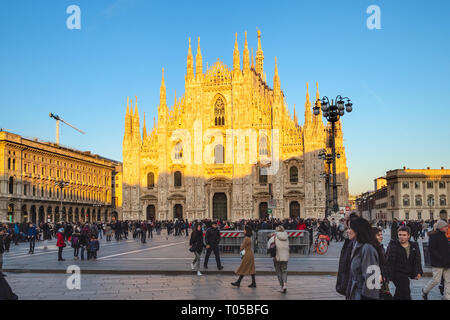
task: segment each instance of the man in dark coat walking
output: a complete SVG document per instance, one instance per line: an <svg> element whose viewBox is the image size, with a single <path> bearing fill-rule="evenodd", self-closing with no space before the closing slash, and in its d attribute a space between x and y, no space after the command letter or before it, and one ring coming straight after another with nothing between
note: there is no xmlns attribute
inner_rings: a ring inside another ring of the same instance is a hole
<svg viewBox="0 0 450 320"><path fill-rule="evenodd" d="M204 268L207 269L207 267L208 261L212 250L214 253L218 269L222 271L223 267L221 264L219 253L220 232L217 226L217 222L215 220L212 224L212 227L208 229L205 235L206 249L207 247L204 263Z"/></svg>
<svg viewBox="0 0 450 320"><path fill-rule="evenodd" d="M387 249L387 263L388 279L392 281L396 288L394 299L397 300L411 300L410 279L419 280L423 274L420 250L417 242L410 241L411 233L410 229L407 227L400 227L398 230L398 240L391 240Z"/></svg>
<svg viewBox="0 0 450 320"><path fill-rule="evenodd" d="M444 282L445 299L450 301L450 246L446 234L448 227L447 221L439 220L434 227L434 231L429 233L429 244L430 260L432 268L433 277L424 288L422 292L422 296L424 300L428 300L428 294L432 289L434 287L440 283L442 278Z"/></svg>

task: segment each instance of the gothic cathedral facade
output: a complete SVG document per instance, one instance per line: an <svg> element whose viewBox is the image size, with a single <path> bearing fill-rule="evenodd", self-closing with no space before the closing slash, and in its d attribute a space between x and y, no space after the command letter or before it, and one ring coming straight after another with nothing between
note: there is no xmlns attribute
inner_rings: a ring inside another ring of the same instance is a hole
<svg viewBox="0 0 450 320"><path fill-rule="evenodd" d="M219 60L203 72L202 57L199 38L194 68L194 60L189 39L184 95L175 100L173 107L169 109L166 99L166 91L163 68L157 119L151 131L147 132L144 113L143 129L141 134L137 102L128 101L125 119L125 131L123 141L123 219L134 220L172 220L176 218L190 219L220 219L234 221L242 219L263 218L270 214L276 218L307 217L324 218L327 197L325 179L322 174L330 171L326 163L318 158L319 151L330 149L331 126L323 124L322 115L314 116L307 86L304 125L299 125L296 112L291 116L286 105L284 93L281 89L276 60L272 88L268 84L263 69L264 57L261 45L261 34L258 30L258 44L256 56L250 55L246 33L241 67L240 53L236 34L232 70ZM336 150L341 156L337 160L338 200L339 206L346 206L348 202L348 173L340 119L336 126ZM316 97L319 98L318 83Z"/></svg>

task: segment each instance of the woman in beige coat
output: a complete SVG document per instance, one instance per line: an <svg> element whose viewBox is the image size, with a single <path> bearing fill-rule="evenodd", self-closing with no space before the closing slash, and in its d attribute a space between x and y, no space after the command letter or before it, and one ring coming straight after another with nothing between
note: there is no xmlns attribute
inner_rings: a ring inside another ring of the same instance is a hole
<svg viewBox="0 0 450 320"><path fill-rule="evenodd" d="M252 279L252 283L248 287L252 288L256 288L255 273L255 264L254 255L252 249L252 241L251 239L252 235L252 231L250 227L246 225L245 230L245 235L242 245L241 243L240 251L245 250L245 253L242 259L241 263L239 267L235 272L239 277L236 282L231 283L233 286L240 287L240 283L244 276L245 275L251 275Z"/></svg>
<svg viewBox="0 0 450 320"><path fill-rule="evenodd" d="M289 258L289 244L288 235L285 231L284 226L277 226L274 234L269 240L267 244L267 248L269 249L272 243L275 241L276 251L276 255L273 259L275 269L281 288L278 292L286 293L287 289L287 266Z"/></svg>

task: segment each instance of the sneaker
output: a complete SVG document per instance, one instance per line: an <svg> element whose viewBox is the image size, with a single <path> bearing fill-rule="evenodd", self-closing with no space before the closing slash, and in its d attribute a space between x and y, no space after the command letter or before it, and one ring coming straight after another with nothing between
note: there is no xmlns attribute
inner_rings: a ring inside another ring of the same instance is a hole
<svg viewBox="0 0 450 320"><path fill-rule="evenodd" d="M428 300L428 294L423 291L423 288L422 291L422 297L424 300Z"/></svg>
<svg viewBox="0 0 450 320"><path fill-rule="evenodd" d="M196 269L195 268L193 263L190 264L192 270Z"/></svg>
<svg viewBox="0 0 450 320"><path fill-rule="evenodd" d="M197 276L202 276L202 273L199 271L197 271Z"/></svg>

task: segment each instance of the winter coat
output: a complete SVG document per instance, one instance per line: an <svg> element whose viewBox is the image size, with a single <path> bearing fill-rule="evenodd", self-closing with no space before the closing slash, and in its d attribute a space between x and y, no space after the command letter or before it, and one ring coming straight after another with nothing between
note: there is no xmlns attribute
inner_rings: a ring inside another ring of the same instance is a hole
<svg viewBox="0 0 450 320"><path fill-rule="evenodd" d="M100 245L98 240L91 240L88 245L88 251L93 252L98 251Z"/></svg>
<svg viewBox="0 0 450 320"><path fill-rule="evenodd" d="M345 239L343 246L341 250L339 261L338 272L337 277L336 290L339 294L346 295L346 292L349 280L350 273L350 269L351 255L353 247L354 242L353 240Z"/></svg>
<svg viewBox="0 0 450 320"><path fill-rule="evenodd" d="M283 231L285 232L276 232L275 235L270 238L267 244L267 248L269 249L272 243L275 241L276 249L276 253L275 260L278 262L287 262L289 259L289 243L288 236L287 232Z"/></svg>
<svg viewBox="0 0 450 320"><path fill-rule="evenodd" d="M375 288L369 288L366 283L371 282L368 278L373 275L373 271L367 272L370 266L379 266L379 258L377 250L369 243L361 244L356 241L351 254L350 272L349 281L346 293L346 296L351 300L360 300L364 297L372 299L379 299L380 295L380 290Z"/></svg>
<svg viewBox="0 0 450 320"><path fill-rule="evenodd" d="M43 236L44 240L51 240L52 238L50 228L48 224L46 223L44 223L42 230L43 228Z"/></svg>
<svg viewBox="0 0 450 320"><path fill-rule="evenodd" d="M200 254L202 253L204 245L203 242L203 236L202 231L198 231L196 230L191 233L190 244L194 250Z"/></svg>
<svg viewBox="0 0 450 320"><path fill-rule="evenodd" d="M417 243L409 241L410 245L410 255L407 259L406 251L401 245L398 240L393 240L389 243L386 254L387 258L387 267L388 277L390 281L394 281L396 275L401 274L406 275L412 279L414 279L418 274L422 275L423 273L421 261L421 256L419 247Z"/></svg>
<svg viewBox="0 0 450 320"><path fill-rule="evenodd" d="M242 259L239 268L234 272L238 275L253 275L256 273L255 268L255 264L254 255L252 249L252 242L251 237L245 236L243 241L240 247L240 251L245 250L245 254Z"/></svg>
<svg viewBox="0 0 450 320"><path fill-rule="evenodd" d="M3 254L4 252L4 236L6 235L0 235L0 254Z"/></svg>
<svg viewBox="0 0 450 320"><path fill-rule="evenodd" d="M71 239L72 244L71 245L72 248L79 248L80 246L81 235L78 233L76 232L72 234ZM77 239L79 240L76 240Z"/></svg>
<svg viewBox="0 0 450 320"><path fill-rule="evenodd" d="M450 268L450 245L446 236L446 234L438 230L429 233L429 249L431 266L438 268Z"/></svg>
<svg viewBox="0 0 450 320"><path fill-rule="evenodd" d="M215 246L219 244L220 240L220 232L218 227L216 228L212 228L211 226L206 232L205 237L205 241L207 245Z"/></svg>
<svg viewBox="0 0 450 320"><path fill-rule="evenodd" d="M56 246L59 247L65 247L64 236L65 235L61 232L58 232L57 235L57 241Z"/></svg>
<svg viewBox="0 0 450 320"><path fill-rule="evenodd" d="M15 294L13 292L11 288L5 278L5 276L1 271L0 273L0 300L18 300L18 296Z"/></svg>
<svg viewBox="0 0 450 320"><path fill-rule="evenodd" d="M27 231L27 236L30 237L35 237L37 233L36 232L36 227L32 226L33 227L29 227Z"/></svg>

